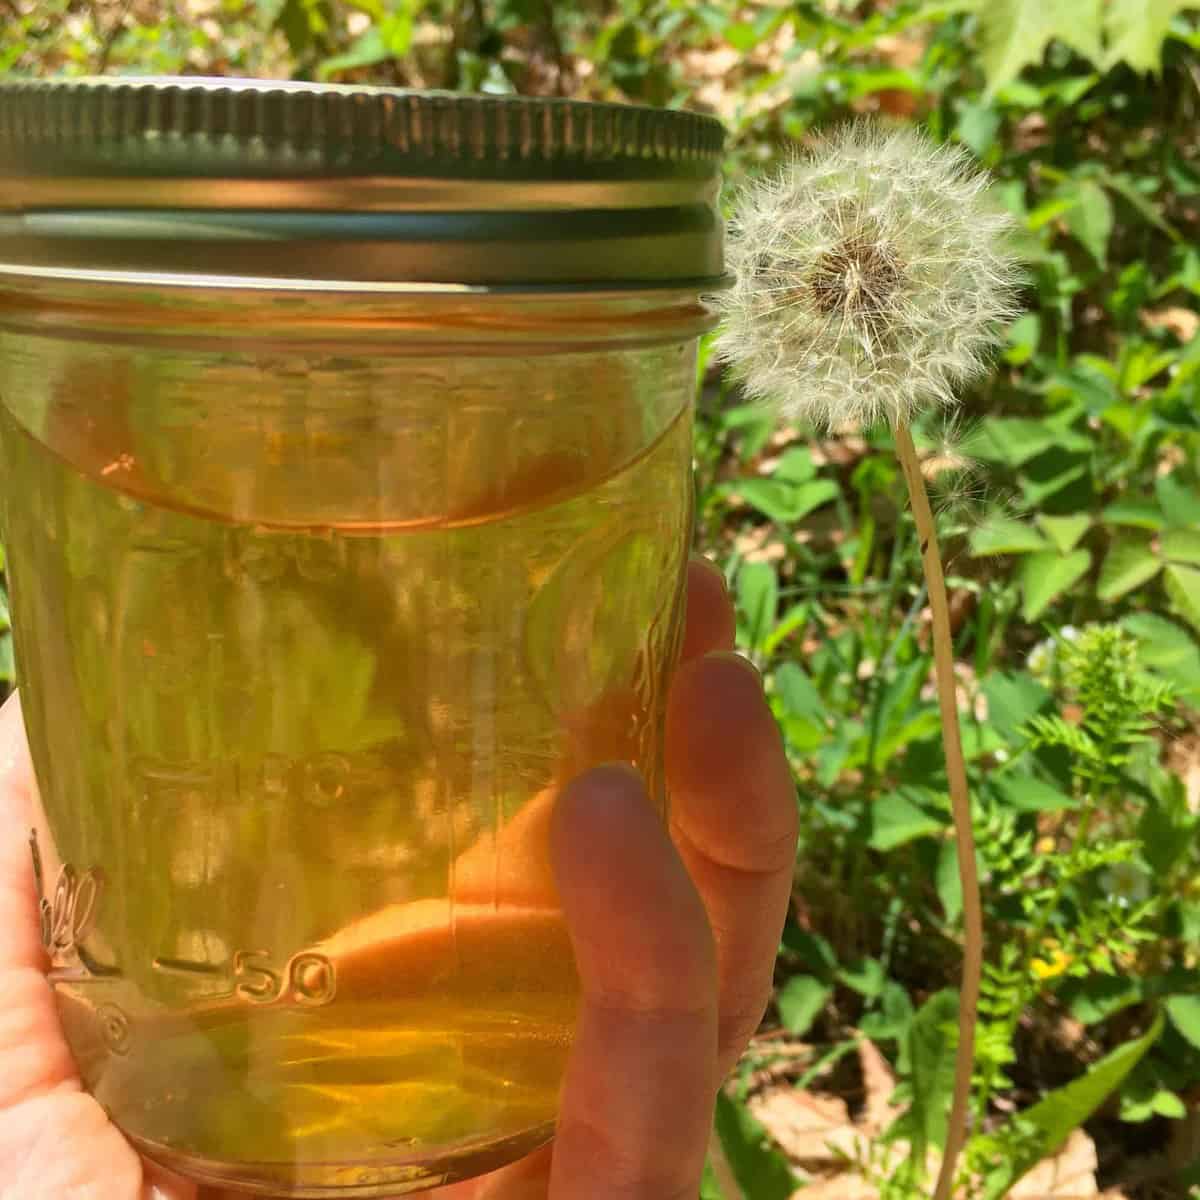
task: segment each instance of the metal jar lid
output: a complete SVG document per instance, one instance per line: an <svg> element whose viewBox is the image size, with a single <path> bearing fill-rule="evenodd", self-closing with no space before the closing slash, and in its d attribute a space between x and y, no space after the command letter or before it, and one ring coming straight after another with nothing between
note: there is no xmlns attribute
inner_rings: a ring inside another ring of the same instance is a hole
<svg viewBox="0 0 1200 1200"><path fill-rule="evenodd" d="M722 223L717 206L724 132L718 121L696 114L623 105L245 80L178 78L119 78L62 82L25 81L0 83L0 277L155 278L186 282L387 288L460 285L503 289L697 287L717 285L723 273Z"/></svg>

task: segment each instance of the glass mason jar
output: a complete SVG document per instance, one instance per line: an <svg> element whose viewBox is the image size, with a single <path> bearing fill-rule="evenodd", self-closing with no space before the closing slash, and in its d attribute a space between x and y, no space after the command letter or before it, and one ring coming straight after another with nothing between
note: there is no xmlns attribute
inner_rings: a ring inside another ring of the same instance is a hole
<svg viewBox="0 0 1200 1200"><path fill-rule="evenodd" d="M578 988L547 857L547 823L558 788L589 765L620 759L640 768L655 804L665 805L660 746L666 683L676 657L691 509L691 413L698 336L711 322L700 295L722 276L718 189L722 130L706 117L611 105L212 80L121 80L0 86L0 391L3 521L23 706L41 797L31 838L52 987L85 1084L143 1153L195 1178L295 1196L394 1194L468 1176L523 1155L551 1136Z"/></svg>

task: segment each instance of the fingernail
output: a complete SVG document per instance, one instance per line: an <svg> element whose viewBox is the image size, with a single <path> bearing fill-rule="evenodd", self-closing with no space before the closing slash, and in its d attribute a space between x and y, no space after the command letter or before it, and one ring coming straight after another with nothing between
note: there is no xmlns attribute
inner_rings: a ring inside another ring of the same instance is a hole
<svg viewBox="0 0 1200 1200"><path fill-rule="evenodd" d="M704 656L710 660L727 661L736 664L753 676L760 688L763 684L763 675L757 666L742 654L731 651L715 651Z"/></svg>
<svg viewBox="0 0 1200 1200"><path fill-rule="evenodd" d="M619 760L612 760L598 765L595 770L619 771L637 782L638 786L644 786L643 776L631 762Z"/></svg>
<svg viewBox="0 0 1200 1200"><path fill-rule="evenodd" d="M700 554L691 555L690 563L702 567L718 579L724 592L728 593L728 582L724 572L718 564Z"/></svg>

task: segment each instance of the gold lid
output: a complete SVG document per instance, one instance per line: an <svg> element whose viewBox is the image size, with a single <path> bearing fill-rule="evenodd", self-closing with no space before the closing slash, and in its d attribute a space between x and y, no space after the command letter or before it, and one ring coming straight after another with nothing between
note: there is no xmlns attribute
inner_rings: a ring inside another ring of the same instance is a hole
<svg viewBox="0 0 1200 1200"><path fill-rule="evenodd" d="M0 274L94 277L170 276L174 280L385 286L455 285L511 288L712 286L723 276L722 225L717 205L724 134L719 122L693 113L545 98L483 96L268 81L182 78L115 78L99 80L0 83Z"/></svg>

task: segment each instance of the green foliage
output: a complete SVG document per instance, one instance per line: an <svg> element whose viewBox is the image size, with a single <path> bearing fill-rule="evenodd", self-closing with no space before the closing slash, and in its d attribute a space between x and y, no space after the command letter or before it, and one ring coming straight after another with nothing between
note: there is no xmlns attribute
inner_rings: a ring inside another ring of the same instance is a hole
<svg viewBox="0 0 1200 1200"><path fill-rule="evenodd" d="M983 1194L985 1200L1001 1200L1018 1181L1041 1160L1054 1154L1065 1142L1072 1131L1086 1121L1124 1080L1155 1043L1162 1030L1161 1014L1142 1036L1126 1043L1091 1067L1082 1077L1046 1095L1036 1104L1022 1112L1014 1122L1016 1133L985 1137L990 1147L1002 1151L996 1156L999 1165L989 1172Z"/></svg>
<svg viewBox="0 0 1200 1200"><path fill-rule="evenodd" d="M1012 326L992 377L965 396L961 422L928 421L916 431L947 561L989 947L975 1063L973 1133L960 1193L997 1196L1081 1122L1140 1155L1162 1153L1200 1083L1200 824L1173 758L1195 748L1200 698L1200 321L1200 5L1170 0L802 0L793 4L623 0L491 0L221 0L201 8L77 0L12 0L0 52L0 71L34 74L128 71L254 74L498 92L549 93L710 109L730 128L729 184L739 186L817 130L863 112L921 122L936 139L960 142L996 174L998 195L1017 220L1028 265L1025 315ZM799 785L801 833L792 915L780 948L770 1022L814 1049L787 1077L804 1088L830 1078L867 1036L893 1064L904 1109L890 1147L938 1145L945 1133L962 911L915 534L887 435L848 428L829 438L744 406L703 355L697 442L697 539L733 582L739 647L760 665ZM787 1163L742 1103L754 1074L746 1064L716 1110L724 1156L746 1198L789 1196L796 1185ZM864 1165L888 1200L929 1195L923 1161L893 1152ZM1046 1054L1066 1016L1087 1031L1071 1049ZM0 679L11 678L11 639L0 608ZM746 1062L792 1067L759 1044Z"/></svg>
<svg viewBox="0 0 1200 1200"><path fill-rule="evenodd" d="M758 1200L790 1200L796 1186L796 1181L784 1157L770 1145L764 1130L744 1106L736 1103L723 1093L717 1097L715 1125L722 1149L735 1180L745 1196ZM725 1200L737 1200L727 1196Z"/></svg>

